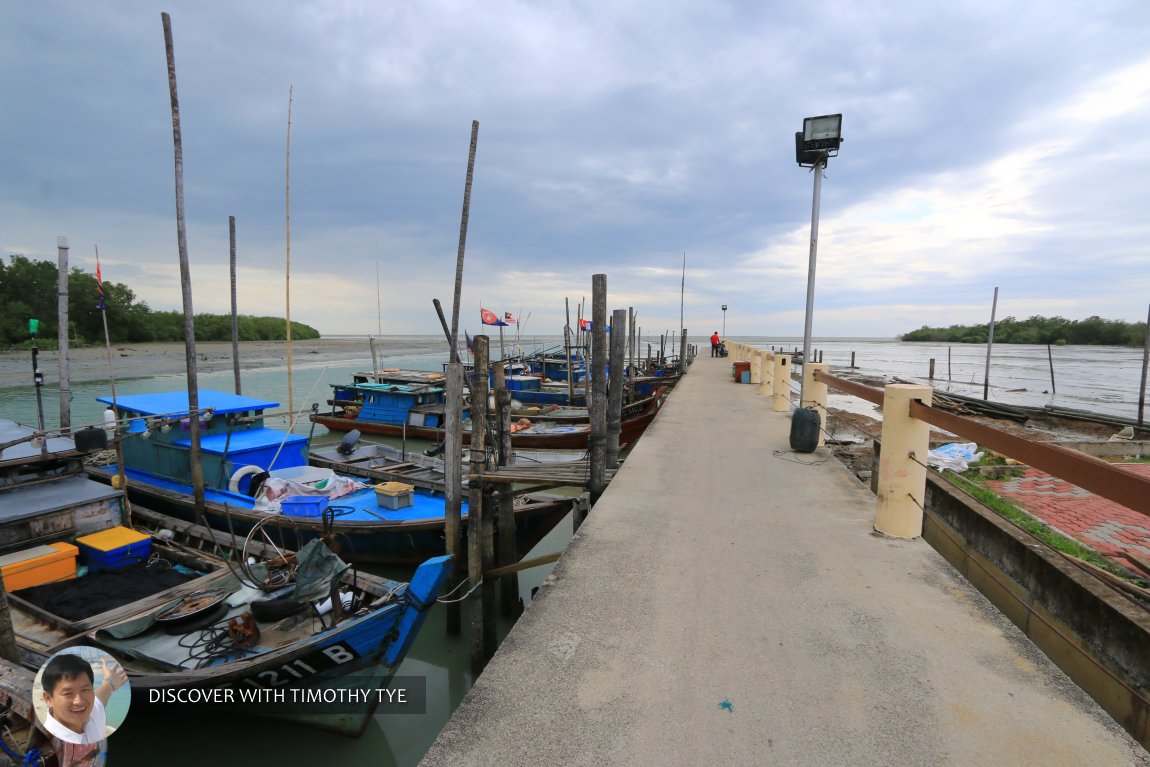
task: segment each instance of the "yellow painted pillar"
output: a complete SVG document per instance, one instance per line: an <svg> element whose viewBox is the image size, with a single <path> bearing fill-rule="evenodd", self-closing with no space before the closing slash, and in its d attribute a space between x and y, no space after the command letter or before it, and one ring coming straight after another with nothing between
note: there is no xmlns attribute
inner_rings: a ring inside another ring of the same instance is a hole
<svg viewBox="0 0 1150 767"><path fill-rule="evenodd" d="M775 354L774 375L773 411L778 412L787 412L790 407L790 396L791 354Z"/></svg>
<svg viewBox="0 0 1150 767"><path fill-rule="evenodd" d="M760 362L760 386L758 391L758 395L763 396L773 396L774 392L773 382L774 360L774 353L769 351L765 351L761 353Z"/></svg>
<svg viewBox="0 0 1150 767"><path fill-rule="evenodd" d="M750 369L750 384L761 384L761 370L763 351L756 349L751 352L750 360L751 364Z"/></svg>
<svg viewBox="0 0 1150 767"><path fill-rule="evenodd" d="M874 529L883 534L899 538L916 538L922 535L926 474L925 465L929 448L930 424L909 416L909 405L912 400L920 400L927 405L931 405L933 388L920 385L892 384L885 386L881 438L882 442L877 481L877 503Z"/></svg>
<svg viewBox="0 0 1150 767"><path fill-rule="evenodd" d="M799 407L814 409L819 415L821 427L819 431L817 445L822 447L825 443L825 431L827 423L827 413L826 409L828 388L825 383L814 380L814 373L820 370L825 372L828 366L823 363L803 364L803 390L804 398Z"/></svg>

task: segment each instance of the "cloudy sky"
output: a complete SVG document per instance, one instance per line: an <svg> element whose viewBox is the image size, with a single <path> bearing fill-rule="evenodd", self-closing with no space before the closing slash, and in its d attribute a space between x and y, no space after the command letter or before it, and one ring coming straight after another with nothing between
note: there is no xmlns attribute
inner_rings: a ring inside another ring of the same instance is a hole
<svg viewBox="0 0 1150 767"><path fill-rule="evenodd" d="M609 308L636 307L645 335L679 325L681 265L686 253L685 326L702 335L720 327L726 303L728 335L801 335L808 273L812 175L795 164L793 138L805 116L842 112L845 145L824 176L814 336L892 336L924 325L986 322L994 287L1000 287L999 315L1145 320L1150 291L1150 5L1143 0L765 1L692 0L363 2L356 0L83 3L41 0L2 3L0 28L0 253L55 259L57 235L70 238L72 263L92 270L98 245L105 279L126 283L154 309L180 308L171 120L161 10L172 15L182 125L188 246L196 311L228 311L228 216L237 217L241 313L283 314L285 251L285 146L292 89L290 183L292 317L328 333L439 333L431 299L439 297L450 312L471 121L480 121L460 324L476 332L480 307L528 316L525 333L561 333L565 298L590 301L592 273L608 274Z"/></svg>

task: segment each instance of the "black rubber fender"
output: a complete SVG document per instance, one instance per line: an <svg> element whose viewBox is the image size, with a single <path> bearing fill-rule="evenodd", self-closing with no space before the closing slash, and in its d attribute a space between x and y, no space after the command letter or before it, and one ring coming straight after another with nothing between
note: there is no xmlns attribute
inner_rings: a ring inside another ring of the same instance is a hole
<svg viewBox="0 0 1150 767"><path fill-rule="evenodd" d="M274 622L296 614L308 608L308 603L295 599L295 586L290 586L268 597L254 600L249 605L252 616L257 622Z"/></svg>

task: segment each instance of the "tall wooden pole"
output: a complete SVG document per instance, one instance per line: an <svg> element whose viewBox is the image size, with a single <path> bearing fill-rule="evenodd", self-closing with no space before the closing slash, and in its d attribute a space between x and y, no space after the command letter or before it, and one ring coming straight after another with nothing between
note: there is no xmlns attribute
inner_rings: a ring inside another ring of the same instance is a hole
<svg viewBox="0 0 1150 767"><path fill-rule="evenodd" d="M606 335L607 313L606 309L607 291L607 279L605 274L595 274L593 278L592 317L591 339L592 343L591 362L591 396L589 402L591 422L590 451L590 491L592 503L596 502L605 489L607 426L607 343Z"/></svg>
<svg viewBox="0 0 1150 767"><path fill-rule="evenodd" d="M475 159L476 155L479 124L478 120L473 120L472 125L469 152L465 182L465 187L459 235L457 253L457 261L454 288L454 298L451 328L451 353L453 359L458 359L458 330L464 260Z"/></svg>
<svg viewBox="0 0 1150 767"><path fill-rule="evenodd" d="M289 85L289 100L287 118L287 131L285 149L285 238L285 308L287 377L288 403L291 421L294 425L295 413L292 374L292 341L290 289L291 261L291 227L290 204L290 147L293 88Z"/></svg>
<svg viewBox="0 0 1150 767"><path fill-rule="evenodd" d="M206 526L204 481L200 457L200 440L198 392L193 311L190 272L187 247L184 204L182 143L173 38L170 17L165 11L162 15L167 60L173 134L175 190L177 223L177 236L185 329L185 348L190 434L190 446L189 457L192 475L194 507L198 523Z"/></svg>
<svg viewBox="0 0 1150 767"><path fill-rule="evenodd" d="M494 367L494 377L497 425L495 431L498 441L498 466L510 466L512 455L511 424L511 394L506 385L507 368L502 361ZM514 492L510 485L502 485L498 497L497 522L499 536L498 565L503 566L514 564L517 560L516 527L514 516ZM520 605L518 593L518 573L511 573L500 578L500 601L501 612L504 616L513 617L518 614Z"/></svg>
<svg viewBox="0 0 1150 767"><path fill-rule="evenodd" d="M60 428L64 430L70 429L70 404L71 400L69 358L69 245L66 237L58 236L58 349Z"/></svg>
<svg viewBox="0 0 1150 767"><path fill-rule="evenodd" d="M473 120L467 166L458 245L451 327L448 335L449 357L445 395L445 527L447 552L458 564L462 557L462 413L464 402L463 368L458 351L458 323L471 191L472 185L479 123ZM446 630L449 635L458 635L461 630L461 612L459 603L450 603L446 618ZM448 583L454 588L461 580L458 567Z"/></svg>
<svg viewBox="0 0 1150 767"><path fill-rule="evenodd" d="M237 295L236 256L236 229L234 216L229 216L230 270L231 310L231 325L232 347L234 382L234 390L237 395L242 394L239 350L238 311Z"/></svg>
<svg viewBox="0 0 1150 767"><path fill-rule="evenodd" d="M470 462L470 488L468 529L468 577L473 587L484 579L484 574L494 566L488 554L488 546L491 541L491 518L484 487L484 470L486 454L487 406L489 363L489 338L485 335L477 335L473 341L475 361L470 387L472 395L471 413L472 417ZM472 668L474 673L479 673L495 650L494 584L484 582L473 598L471 609L472 637Z"/></svg>
<svg viewBox="0 0 1150 767"><path fill-rule="evenodd" d="M570 313L569 300L565 297L565 309L566 323L564 329L564 338L567 368L568 372L567 383L568 381L568 401L569 405L573 405L574 401L574 383L575 373L572 358L572 346L573 340L570 319Z"/></svg>
<svg viewBox="0 0 1150 767"><path fill-rule="evenodd" d="M685 374L687 367L687 343L688 333L687 329L683 328L681 330L679 363L678 366L680 374Z"/></svg>
<svg viewBox="0 0 1150 767"><path fill-rule="evenodd" d="M607 469L614 469L618 467L623 399L624 376L623 374L625 345L627 329L627 310L618 309L613 312L610 336L607 427L606 431L607 439L605 464Z"/></svg>

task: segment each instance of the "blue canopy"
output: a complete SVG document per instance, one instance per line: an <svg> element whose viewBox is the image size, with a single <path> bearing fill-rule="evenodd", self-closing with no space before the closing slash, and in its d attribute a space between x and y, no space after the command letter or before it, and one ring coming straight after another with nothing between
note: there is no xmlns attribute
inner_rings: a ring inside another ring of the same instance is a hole
<svg viewBox="0 0 1150 767"><path fill-rule="evenodd" d="M165 416L176 417L187 415L189 411L188 396L186 390L160 393L120 396L116 398L115 405L121 410L131 411L146 416ZM201 409L211 408L218 414L263 410L277 407L280 403L215 390L203 389L198 392L198 404ZM114 404L112 397L98 397L97 401L110 405Z"/></svg>

